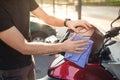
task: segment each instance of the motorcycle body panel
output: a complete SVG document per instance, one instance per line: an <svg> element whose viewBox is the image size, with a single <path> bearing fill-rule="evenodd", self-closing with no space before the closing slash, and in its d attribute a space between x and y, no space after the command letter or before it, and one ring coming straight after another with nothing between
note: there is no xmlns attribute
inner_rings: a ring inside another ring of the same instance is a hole
<svg viewBox="0 0 120 80"><path fill-rule="evenodd" d="M50 69L49 73L48 73L50 77L55 78L57 78L61 80L114 80L113 76L111 75L109 71L105 70L104 67L99 64L95 64L91 63L93 64L90 63L86 64L85 68L82 68L75 64L63 58L64 59L62 59L58 57L58 58L55 59L51 65L52 65L52 66ZM56 63L59 63L59 64L60 65L57 65L53 67ZM58 62L61 61L63 62L61 63ZM57 60L57 59L61 59L61 60Z"/></svg>

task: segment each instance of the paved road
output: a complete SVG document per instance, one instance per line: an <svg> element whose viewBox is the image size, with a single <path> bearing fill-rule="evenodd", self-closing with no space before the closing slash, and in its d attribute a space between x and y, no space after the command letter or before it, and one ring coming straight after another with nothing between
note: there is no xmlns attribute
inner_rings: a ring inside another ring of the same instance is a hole
<svg viewBox="0 0 120 80"><path fill-rule="evenodd" d="M84 19L88 21L92 24L93 24L97 27L104 33L106 33L104 32L110 29L110 24L112 21L113 20L117 17L118 13L118 11L120 8L120 7L111 7L101 6L103 7L99 6L83 6L82 9L82 19ZM36 66L37 75L36 78L38 79L44 77L47 72L48 65L51 63L54 58L54 56L44 56L38 55L40 56L35 56ZM78 18L77 13L74 6L70 6L66 7L65 5L61 6L57 6L56 4L56 11L54 15L57 17L64 19L67 17L68 17L72 19L73 19L73 20ZM112 55L114 56L115 60L119 62L120 60L120 43L116 43L118 44L113 45L113 47L111 47ZM53 12L53 8L49 5L43 5L43 9L48 13L51 15L53 15L52 10ZM64 34L66 30L66 28L56 28L56 29L58 32L57 36L59 37L57 38L61 38ZM117 24L113 24L116 25L120 24L120 22L115 23Z"/></svg>

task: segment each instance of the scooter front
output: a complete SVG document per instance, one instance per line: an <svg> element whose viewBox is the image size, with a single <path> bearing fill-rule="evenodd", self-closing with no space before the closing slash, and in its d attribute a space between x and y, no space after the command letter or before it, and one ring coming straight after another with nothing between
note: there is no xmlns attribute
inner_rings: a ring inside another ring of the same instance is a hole
<svg viewBox="0 0 120 80"><path fill-rule="evenodd" d="M39 80L114 80L112 75L101 66L98 64L87 64L85 68L82 68L71 62L63 58L65 57L61 55L59 55L52 63L50 66L49 70L48 71L48 75L47 75L43 78Z"/></svg>

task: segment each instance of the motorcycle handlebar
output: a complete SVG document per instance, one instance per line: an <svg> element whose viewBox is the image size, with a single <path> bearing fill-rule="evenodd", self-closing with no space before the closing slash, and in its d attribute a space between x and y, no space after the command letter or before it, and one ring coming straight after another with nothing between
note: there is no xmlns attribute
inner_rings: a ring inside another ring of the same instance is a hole
<svg viewBox="0 0 120 80"><path fill-rule="evenodd" d="M109 38L114 37L118 35L120 30L120 25L119 27L115 27L110 30L106 32L105 37L105 38Z"/></svg>

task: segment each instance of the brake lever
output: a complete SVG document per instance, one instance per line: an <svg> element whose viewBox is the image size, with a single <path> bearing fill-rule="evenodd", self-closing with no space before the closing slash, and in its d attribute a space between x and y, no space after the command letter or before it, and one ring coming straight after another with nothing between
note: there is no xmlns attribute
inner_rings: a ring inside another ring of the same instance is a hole
<svg viewBox="0 0 120 80"><path fill-rule="evenodd" d="M105 46L109 46L114 44L118 41L111 41L111 42L105 45Z"/></svg>

